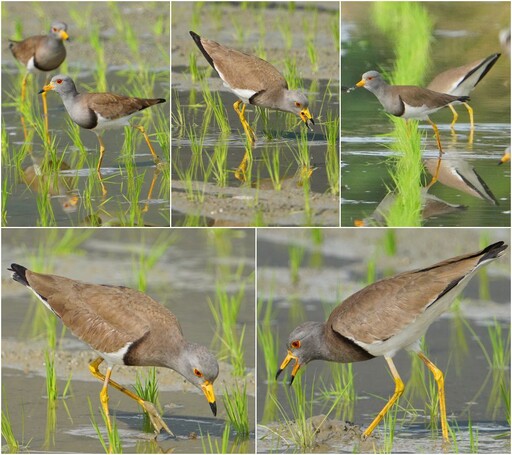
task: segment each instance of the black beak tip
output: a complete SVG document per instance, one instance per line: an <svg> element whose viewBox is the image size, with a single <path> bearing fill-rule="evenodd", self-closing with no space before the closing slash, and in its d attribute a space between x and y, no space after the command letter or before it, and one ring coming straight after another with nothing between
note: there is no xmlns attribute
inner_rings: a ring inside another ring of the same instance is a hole
<svg viewBox="0 0 512 455"><path fill-rule="evenodd" d="M38 91L38 94L40 94L44 93L44 89L40 89L42 90Z"/></svg>
<svg viewBox="0 0 512 455"><path fill-rule="evenodd" d="M217 414L217 407L216 402L212 402L208 404L210 404L210 407L214 416L218 415Z"/></svg>
<svg viewBox="0 0 512 455"><path fill-rule="evenodd" d="M294 380L295 376L291 376L291 378L288 385L291 386Z"/></svg>
<svg viewBox="0 0 512 455"><path fill-rule="evenodd" d="M306 124L307 128L311 131L313 131L313 129L312 125L315 125L315 123L313 119L311 118L312 119L307 119Z"/></svg>

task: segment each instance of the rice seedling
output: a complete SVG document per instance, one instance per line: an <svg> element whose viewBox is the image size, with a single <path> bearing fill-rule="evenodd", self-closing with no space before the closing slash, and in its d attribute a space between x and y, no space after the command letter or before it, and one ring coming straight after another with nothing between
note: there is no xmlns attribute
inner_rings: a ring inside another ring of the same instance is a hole
<svg viewBox="0 0 512 455"><path fill-rule="evenodd" d="M326 158L326 169L329 191L333 195L338 195L340 192L340 159L339 148L340 126L340 117L332 113L332 111L327 111L327 119L323 127L327 141Z"/></svg>
<svg viewBox="0 0 512 455"><path fill-rule="evenodd" d="M478 449L478 428L474 428L471 419L470 415L468 418L469 445L470 453L481 453Z"/></svg>
<svg viewBox="0 0 512 455"><path fill-rule="evenodd" d="M300 279L300 268L305 254L305 250L303 246L295 244L290 244L288 248L288 260L290 275L290 279L291 283L295 285L299 283Z"/></svg>
<svg viewBox="0 0 512 455"><path fill-rule="evenodd" d="M172 233L165 231L160 231L158 236L150 245L144 232L141 233L140 240L141 247L138 250L138 252L133 254L132 258L133 266L134 280L137 284L138 291L146 292L147 288L147 277L171 246L178 241L178 236Z"/></svg>
<svg viewBox="0 0 512 455"><path fill-rule="evenodd" d="M106 416L102 408L100 408L100 412L104 423L107 430L107 439L106 441L96 421L90 398L88 398L88 401L90 416L91 423L96 433L105 453L123 453L123 450L118 430L115 416L111 415L110 416L111 427L109 429L108 421Z"/></svg>
<svg viewBox="0 0 512 455"><path fill-rule="evenodd" d="M352 363L346 364L330 364L332 383L327 384L322 381L321 394L322 401L329 401L340 396L341 403L335 408L335 416L345 420L353 421L354 417L354 412L356 400L356 394L354 384L354 377Z"/></svg>
<svg viewBox="0 0 512 455"><path fill-rule="evenodd" d="M224 428L220 444L218 440L213 440L210 434L207 434L206 438L202 437L201 441L204 454L205 453L211 453L224 454L231 453L230 448L230 439L231 429L230 424L231 423L227 422Z"/></svg>
<svg viewBox="0 0 512 455"><path fill-rule="evenodd" d="M239 439L249 439L249 416L248 411L247 386L245 381L241 387L238 381L235 384L229 388L225 388L225 392L222 398L229 422Z"/></svg>
<svg viewBox="0 0 512 455"><path fill-rule="evenodd" d="M55 366L55 350L45 350L45 365L46 377L47 409L44 446L47 450L51 446L55 446L56 418L56 407L58 395L57 384L57 378Z"/></svg>
<svg viewBox="0 0 512 455"><path fill-rule="evenodd" d="M305 451L314 447L316 438L315 437L319 427L321 427L338 404L342 397L338 395L336 398L320 423L320 424L313 426L309 419L314 415L313 404L313 400L307 398L306 393L306 385L303 386L302 375L298 374L295 378L293 388L285 388L286 401L291 413L291 418L289 417L282 404L278 402L275 397L277 407L282 417L287 432L280 432L279 437L284 439L288 444L292 444L301 451ZM309 393L310 398L314 396L314 380ZM285 435L291 439L286 441Z"/></svg>
<svg viewBox="0 0 512 455"><path fill-rule="evenodd" d="M146 372L145 378L143 379L141 374L137 371L136 381L133 387L136 394L145 401L153 403L161 414L162 408L159 399L158 381L156 375L156 367L151 367ZM148 415L144 410L143 417L143 427L145 431L149 433L153 431L153 428Z"/></svg>
<svg viewBox="0 0 512 455"><path fill-rule="evenodd" d="M378 451L381 453L393 453L393 445L397 420L398 410L398 406L393 406L385 415L382 422L383 424L384 441L381 450Z"/></svg>
<svg viewBox="0 0 512 455"><path fill-rule="evenodd" d="M19 453L21 446L14 433L10 416L7 403L4 396L3 400L3 407L1 415L1 434L7 445L8 451L10 453Z"/></svg>
<svg viewBox="0 0 512 455"><path fill-rule="evenodd" d="M258 313L258 323L257 328L258 340L258 344L261 351L265 367L267 385L269 384L277 382L275 378L275 369L279 362L278 355L279 337L277 333L273 330L272 321L275 317L275 311L273 307L273 300L271 296L264 304L259 298L257 307Z"/></svg>

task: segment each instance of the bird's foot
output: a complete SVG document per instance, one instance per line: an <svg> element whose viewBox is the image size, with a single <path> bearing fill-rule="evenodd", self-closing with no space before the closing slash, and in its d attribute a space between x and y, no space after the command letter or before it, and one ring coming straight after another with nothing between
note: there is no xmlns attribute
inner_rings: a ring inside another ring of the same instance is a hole
<svg viewBox="0 0 512 455"><path fill-rule="evenodd" d="M174 437L174 435L162 418L152 403L144 400L144 405L142 405L150 420L155 430L155 434L159 434L162 429L166 431L169 434Z"/></svg>

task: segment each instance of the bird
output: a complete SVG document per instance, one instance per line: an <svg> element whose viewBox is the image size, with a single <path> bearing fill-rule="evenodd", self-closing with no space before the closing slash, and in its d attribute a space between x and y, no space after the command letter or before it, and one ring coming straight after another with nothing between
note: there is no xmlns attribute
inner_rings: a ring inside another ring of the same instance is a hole
<svg viewBox="0 0 512 455"><path fill-rule="evenodd" d="M448 158L443 159L439 172L438 181L445 186L460 190L474 197L485 200L489 203L496 206L500 204L486 183L478 173L475 168L466 161L458 157L453 156ZM426 169L433 175L437 166L436 159L425 159L423 162Z"/></svg>
<svg viewBox="0 0 512 455"><path fill-rule="evenodd" d="M213 384L219 373L218 363L214 355L204 346L189 342L185 339L178 320L174 314L162 305L147 295L131 288L119 286L91 284L60 276L34 272L21 265L13 263L8 270L12 272L12 279L28 288L51 311L70 329L73 334L92 348L99 356L89 364L90 373L104 383L100 395L100 401L107 419L107 428L111 430L108 403L108 386L110 385L137 401L148 414L157 434L162 429L173 435L153 405L111 379L112 370L115 365L167 367L175 371L203 392L215 416L217 409ZM107 365L106 374L99 372L99 366L104 360Z"/></svg>
<svg viewBox="0 0 512 455"><path fill-rule="evenodd" d="M51 25L49 33L46 35L31 36L21 41L10 40L8 45L15 59L28 69L22 81L21 102L23 103L25 97L27 78L29 73L46 72L52 71L58 68L64 61L66 57L66 49L63 42L69 39L67 31L67 24L59 21L54 21ZM46 99L46 94L42 98L46 132L48 135L48 115ZM25 135L27 137L24 121L22 119Z"/></svg>
<svg viewBox="0 0 512 455"><path fill-rule="evenodd" d="M147 99L124 96L107 92L103 93L79 93L72 78L66 75L56 75L51 79L50 83L42 88L39 93L54 91L59 94L71 119L82 128L90 130L96 134L100 147L100 156L97 166L97 171L101 179L101 169L105 148L101 135L105 129L115 128L125 126L132 126L129 122L130 118L141 111L152 106L166 102L164 98ZM143 126L134 126L142 133L156 164L160 164L160 159L156 153Z"/></svg>
<svg viewBox="0 0 512 455"><path fill-rule="evenodd" d="M437 75L430 83L427 88L436 92L444 93L456 96L467 96L477 85L494 65L501 54L495 53L487 57L459 67L449 69ZM463 102L469 114L471 131L474 131L474 123L473 110L467 102ZM451 125L452 132L459 116L458 115L453 105L458 103L453 103L448 105L453 114L453 119ZM472 135L470 140L472 143Z"/></svg>
<svg viewBox="0 0 512 455"><path fill-rule="evenodd" d="M356 87L364 87L375 95L387 113L399 117L406 119L427 120L433 128L439 150L438 169L441 163L441 157L443 153L440 138L439 131L436 124L430 120L429 115L454 102L465 102L469 101L469 96L456 96L440 93L417 86L389 85L382 77L380 73L372 70L364 73L361 80L356 85ZM437 181L439 168L434 176L430 185Z"/></svg>
<svg viewBox="0 0 512 455"><path fill-rule="evenodd" d="M503 255L508 246L502 240L479 251L451 258L425 268L410 271L380 280L362 289L346 299L332 311L326 322L305 322L293 330L289 336L287 346L288 353L277 371L276 380L291 361L295 361L291 374L290 386L301 367L314 360L324 360L342 363L365 361L384 355L395 382L395 391L382 410L363 433L363 437L368 437L404 391L404 385L394 364L393 357L399 350L404 349L416 353L434 376L438 386L440 415L443 439L448 440L448 434L443 373L421 352L420 339L436 319L449 308L453 300L464 288L479 268Z"/></svg>
<svg viewBox="0 0 512 455"><path fill-rule="evenodd" d="M308 99L304 93L294 90L289 90L287 82L280 72L270 63L257 57L222 45L214 41L203 38L191 30L190 35L208 62L216 71L226 87L240 99L234 103L233 107L238 116L250 143L254 144L256 140L255 134L245 118L245 109L248 104L292 113L299 116L306 126L311 129L314 124L314 120L308 108L309 104Z"/></svg>

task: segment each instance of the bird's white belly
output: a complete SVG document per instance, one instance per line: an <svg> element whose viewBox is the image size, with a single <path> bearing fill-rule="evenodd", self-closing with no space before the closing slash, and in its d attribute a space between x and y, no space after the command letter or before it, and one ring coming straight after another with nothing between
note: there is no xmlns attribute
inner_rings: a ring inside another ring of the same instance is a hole
<svg viewBox="0 0 512 455"><path fill-rule="evenodd" d="M405 109L403 114L402 118L408 119L427 120L429 114L436 112L439 108L430 109L425 105L420 106L416 107L411 106L404 102Z"/></svg>
<svg viewBox="0 0 512 455"><path fill-rule="evenodd" d="M105 118L98 114L97 117L98 122L95 128L96 130L100 130L130 126L129 119L136 113L126 117L122 117L114 120L110 120Z"/></svg>
<svg viewBox="0 0 512 455"><path fill-rule="evenodd" d="M129 347L134 343L130 342L117 351L106 353L95 350L96 353L100 356L106 361L108 365L124 365L124 360L123 362L124 357L128 351Z"/></svg>

